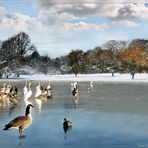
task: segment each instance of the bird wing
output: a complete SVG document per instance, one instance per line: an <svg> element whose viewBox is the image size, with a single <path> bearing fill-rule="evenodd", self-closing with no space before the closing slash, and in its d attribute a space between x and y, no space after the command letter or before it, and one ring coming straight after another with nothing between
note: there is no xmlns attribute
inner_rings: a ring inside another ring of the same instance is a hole
<svg viewBox="0 0 148 148"><path fill-rule="evenodd" d="M26 116L19 116L15 118L7 124L4 126L9 128L14 127L19 127L24 125L24 123L25 125L28 120L28 117Z"/></svg>

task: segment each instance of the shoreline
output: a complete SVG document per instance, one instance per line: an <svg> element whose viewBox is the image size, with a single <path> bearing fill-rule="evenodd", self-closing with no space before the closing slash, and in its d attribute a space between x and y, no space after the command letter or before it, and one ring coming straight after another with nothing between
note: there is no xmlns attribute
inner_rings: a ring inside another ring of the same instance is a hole
<svg viewBox="0 0 148 148"><path fill-rule="evenodd" d="M140 74L139 73L135 74L135 78L133 80L131 74L128 73L124 74L115 73L113 77L111 73L102 73L100 74L78 74L78 75L76 78L74 74L56 75L46 75L46 76L41 74L33 75L20 75L20 77L19 78L15 77L12 76L6 79L7 78L4 78L0 79L0 81L40 81L38 80L43 81L60 82L71 82L75 81L80 82L88 82L93 81L93 82L110 83L148 83L148 74L144 73Z"/></svg>

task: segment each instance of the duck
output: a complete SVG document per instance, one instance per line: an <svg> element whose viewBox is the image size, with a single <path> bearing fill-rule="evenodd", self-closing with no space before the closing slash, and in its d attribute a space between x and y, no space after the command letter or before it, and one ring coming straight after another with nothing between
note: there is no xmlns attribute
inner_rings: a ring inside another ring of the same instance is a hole
<svg viewBox="0 0 148 148"><path fill-rule="evenodd" d="M30 112L31 106L32 108L35 107L31 104L28 104L26 108L25 115L26 116L19 116L15 118L7 124L5 126L3 130L16 129L19 131L20 138L24 136L22 134L23 132L23 131L31 125L32 121L32 117Z"/></svg>
<svg viewBox="0 0 148 148"><path fill-rule="evenodd" d="M63 128L65 132L65 133L72 128L72 122L71 121L66 119L67 118L64 118L63 127Z"/></svg>
<svg viewBox="0 0 148 148"><path fill-rule="evenodd" d="M71 121L66 119L67 118L64 118L63 127L69 128L67 127L72 127L72 122Z"/></svg>

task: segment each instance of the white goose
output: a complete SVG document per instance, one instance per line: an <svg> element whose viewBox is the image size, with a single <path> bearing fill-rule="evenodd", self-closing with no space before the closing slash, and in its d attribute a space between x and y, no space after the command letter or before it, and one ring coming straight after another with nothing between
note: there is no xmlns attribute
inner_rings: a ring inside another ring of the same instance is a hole
<svg viewBox="0 0 148 148"><path fill-rule="evenodd" d="M22 134L23 130L29 127L32 122L32 117L30 112L30 108L34 106L31 104L29 104L26 108L25 116L19 116L15 118L7 124L6 124L4 129L3 130L13 129L17 129L19 131L20 137L20 138L23 137Z"/></svg>

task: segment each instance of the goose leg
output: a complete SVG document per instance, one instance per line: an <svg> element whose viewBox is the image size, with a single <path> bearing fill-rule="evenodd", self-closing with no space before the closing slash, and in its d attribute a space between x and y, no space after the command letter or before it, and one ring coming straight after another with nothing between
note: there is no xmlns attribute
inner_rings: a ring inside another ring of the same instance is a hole
<svg viewBox="0 0 148 148"><path fill-rule="evenodd" d="M24 139L25 137L25 135L22 135L23 130L20 128L19 127L19 132L20 136L19 137L20 139Z"/></svg>
<svg viewBox="0 0 148 148"><path fill-rule="evenodd" d="M20 137L22 137L22 129L20 127L19 130Z"/></svg>

